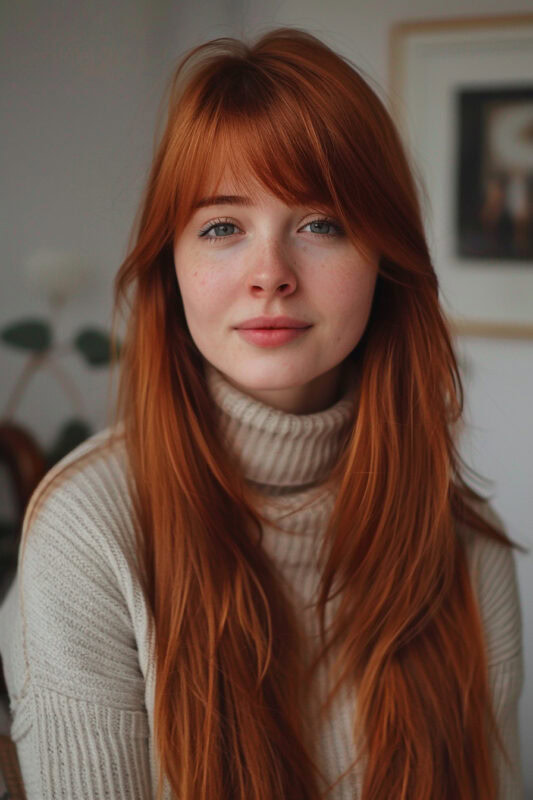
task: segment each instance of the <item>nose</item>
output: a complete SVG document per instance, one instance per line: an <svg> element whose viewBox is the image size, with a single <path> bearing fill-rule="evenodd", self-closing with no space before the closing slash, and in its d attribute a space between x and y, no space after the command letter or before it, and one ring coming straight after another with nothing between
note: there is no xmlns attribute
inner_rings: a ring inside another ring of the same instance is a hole
<svg viewBox="0 0 533 800"><path fill-rule="evenodd" d="M256 296L275 294L286 296L291 294L297 289L297 281L296 274L287 257L278 245L272 245L266 248L262 249L248 275L248 282L251 292Z"/></svg>

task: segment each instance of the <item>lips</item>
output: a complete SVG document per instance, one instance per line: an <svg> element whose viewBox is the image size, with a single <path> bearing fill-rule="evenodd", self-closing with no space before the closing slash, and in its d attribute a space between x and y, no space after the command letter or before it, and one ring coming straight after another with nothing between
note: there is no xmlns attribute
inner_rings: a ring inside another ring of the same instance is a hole
<svg viewBox="0 0 533 800"><path fill-rule="evenodd" d="M279 328L258 328L246 329L240 328L236 329L237 334L250 344L263 348L275 348L293 341L302 337L312 326L307 326L303 328L289 328L285 327Z"/></svg>
<svg viewBox="0 0 533 800"><path fill-rule="evenodd" d="M269 317L263 316L258 317L247 320L237 326L238 329L277 329L281 328L285 329L294 328L298 329L311 327L311 324L304 321L286 316Z"/></svg>

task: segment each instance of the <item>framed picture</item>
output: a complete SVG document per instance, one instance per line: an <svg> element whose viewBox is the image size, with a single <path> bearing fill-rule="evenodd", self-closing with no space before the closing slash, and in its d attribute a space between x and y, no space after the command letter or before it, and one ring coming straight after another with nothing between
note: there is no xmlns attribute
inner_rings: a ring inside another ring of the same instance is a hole
<svg viewBox="0 0 533 800"><path fill-rule="evenodd" d="M533 338L533 14L398 23L391 29L389 71L391 109L422 187L424 221L434 264L440 283L442 304L457 333L488 336Z"/></svg>

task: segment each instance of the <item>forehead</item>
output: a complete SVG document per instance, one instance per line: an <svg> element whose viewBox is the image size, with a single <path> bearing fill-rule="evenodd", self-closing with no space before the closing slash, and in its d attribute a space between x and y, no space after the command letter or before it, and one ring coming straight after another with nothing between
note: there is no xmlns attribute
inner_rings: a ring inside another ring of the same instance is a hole
<svg viewBox="0 0 533 800"><path fill-rule="evenodd" d="M275 187L266 186L248 167L236 174L227 167L219 178L211 174L199 189L193 203L191 211L193 213L205 208L210 208L222 205L232 205L251 208L272 205L301 206L310 204L317 205L324 205L317 199L310 196L302 197L300 193L292 192L281 187L277 192Z"/></svg>
<svg viewBox="0 0 533 800"><path fill-rule="evenodd" d="M216 201L219 205L224 201L229 204L236 203L243 205L256 205L265 196L271 193L268 188L261 183L255 174L247 167L243 165L242 169L237 172L227 165L219 176L213 171L207 174L198 190L193 207L195 209L206 207Z"/></svg>

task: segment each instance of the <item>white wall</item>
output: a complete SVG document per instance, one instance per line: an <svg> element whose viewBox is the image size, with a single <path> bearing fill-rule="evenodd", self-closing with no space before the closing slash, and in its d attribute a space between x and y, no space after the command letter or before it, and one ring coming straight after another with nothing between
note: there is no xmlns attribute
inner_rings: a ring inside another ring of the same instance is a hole
<svg viewBox="0 0 533 800"><path fill-rule="evenodd" d="M97 0L89 4L43 0L28 0L23 3L1 4L0 51L2 141L0 169L3 193L0 219L1 263L0 326L23 316L44 316L49 313L45 300L26 287L23 268L28 256L42 246L79 252L92 266L92 281L80 295L72 298L56 321L61 342L86 323L110 327L113 277L125 255L128 238L151 157L157 111L172 64L183 49L203 38L229 34L230 6L203 1L194 5L138 0ZM57 382L46 373L38 373L18 409L17 418L31 427L44 445L50 444L57 429L73 409ZM89 370L76 355L62 361L82 393L85 416L98 428L106 421L106 370ZM8 394L25 361L21 353L0 346L0 418ZM194 39L201 22L202 35Z"/></svg>
<svg viewBox="0 0 533 800"><path fill-rule="evenodd" d="M45 300L26 288L22 268L28 255L42 246L73 250L85 256L94 268L93 278L86 290L68 305L58 322L62 339L82 324L91 323L109 326L112 277L123 255L149 153L153 107L148 84L146 26L146 10L143 4L127 2L81 4L34 2L2 4L1 91L2 140L2 291L0 312L2 324L23 315L47 315ZM59 387L44 374L35 378L19 410L20 421L27 422L46 444L70 410ZM104 418L106 373L86 370L77 358L66 358L65 366L80 385L89 419L98 426ZM24 360L21 354L3 348L0 352L2 374L0 407Z"/></svg>
<svg viewBox="0 0 533 800"><path fill-rule="evenodd" d="M185 48L212 37L232 34L251 37L274 25L296 25L315 33L347 56L387 89L388 27L398 19L443 17L442 4L437 0L376 0L372 3L352 0L289 0L265 5L263 0L203 0L193 3L140 0L96 0L92 4L30 0L1 4L0 51L2 141L0 171L2 185L0 325L23 314L46 314L45 303L26 289L20 269L29 253L43 245L74 249L89 258L94 270L92 284L66 308L58 326L65 338L81 323L110 324L112 279L125 254L128 235L150 158L157 107L172 65ZM531 418L533 342L463 339L457 344L466 362L467 418L471 423L463 448L472 466L493 481L494 504L505 519L510 535L527 545L533 545L531 515L533 429ZM527 675L521 710L522 748L527 783L533 799L533 765L527 756L533 751L533 559L517 556L523 612ZM70 409L61 392L47 376L36 378L18 414L46 444ZM75 357L64 362L81 389L88 417L98 429L105 423L107 375L84 368ZM447 0L446 16L532 11L531 0L509 3L499 0ZM24 360L20 355L0 347L0 411Z"/></svg>

